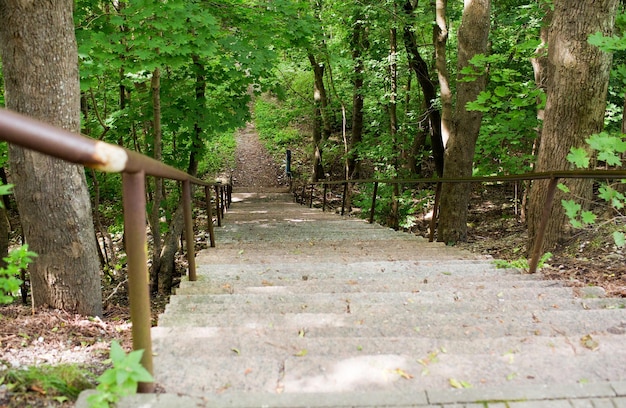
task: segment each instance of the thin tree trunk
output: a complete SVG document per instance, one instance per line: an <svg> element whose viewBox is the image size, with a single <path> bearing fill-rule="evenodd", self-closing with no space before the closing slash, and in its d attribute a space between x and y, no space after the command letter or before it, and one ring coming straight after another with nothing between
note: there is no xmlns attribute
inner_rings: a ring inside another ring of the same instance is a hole
<svg viewBox="0 0 626 408"><path fill-rule="evenodd" d="M312 137L313 147L313 167L311 180L315 182L325 177L322 161L322 143L324 139L323 132L323 120L322 115L323 101L325 97L325 93L323 81L324 73L324 65L317 63L313 54L308 53L308 57L314 74L314 102L313 125L313 133Z"/></svg>
<svg viewBox="0 0 626 408"><path fill-rule="evenodd" d="M390 62L389 66L390 82L390 96L389 107L390 129L390 133L392 140L393 151L394 156L392 159L396 178L398 177L399 165L399 153L397 135L397 49L397 30L394 28L390 28ZM391 217L390 227L396 230L399 230L399 199L400 191L398 183L393 183L393 189L390 219Z"/></svg>
<svg viewBox="0 0 626 408"><path fill-rule="evenodd" d="M440 91L441 107L441 136L444 149L446 147L450 134L452 123L453 113L452 94L447 66L447 60L446 51L448 35L448 30L446 21L447 7L447 0L436 0L436 10L435 15L436 25L434 26L433 33L435 48L435 61Z"/></svg>
<svg viewBox="0 0 626 408"><path fill-rule="evenodd" d="M154 182L155 186L151 211L149 219L153 238L153 247L152 264L150 274L150 287L153 292L158 291L159 285L158 286L160 263L160 257L162 246L162 240L160 230L160 223L161 203L163 199L163 182L162 178L154 177ZM154 69L151 81L153 108L154 115L153 122L154 139L153 144L153 155L155 160L162 161L162 137L161 114L160 85L160 71L158 67Z"/></svg>
<svg viewBox="0 0 626 408"><path fill-rule="evenodd" d="M348 173L350 179L355 179L359 177L360 173L360 164L355 150L362 141L363 134L364 106L363 85L364 87L364 72L363 53L368 47L366 28L361 15L358 12L355 17L355 22L352 28L351 49L352 47L352 58L354 66L353 71L353 107L350 144L350 150L348 156Z"/></svg>
<svg viewBox="0 0 626 408"><path fill-rule="evenodd" d="M422 90L427 107L431 139L436 172L440 177L443 173L444 161L444 146L441 129L441 115L439 110L436 106L437 96L435 85L431 79L429 74L428 65L420 55L413 27L409 25L405 25L404 30L404 41L410 67L415 73ZM409 17L413 15L414 9L414 5L411 0L407 0L404 5L405 14Z"/></svg>
<svg viewBox="0 0 626 408"><path fill-rule="evenodd" d="M17 203L25 238L31 249L40 255L29 268L34 306L48 306L88 315L102 315L102 303L100 273L90 201L83 168L56 159L14 146L10 146L10 162ZM74 2L70 0L60 0L48 2L26 2L19 0L0 1L0 37L7 108L76 132L80 132L80 97L77 50L72 13Z"/></svg>

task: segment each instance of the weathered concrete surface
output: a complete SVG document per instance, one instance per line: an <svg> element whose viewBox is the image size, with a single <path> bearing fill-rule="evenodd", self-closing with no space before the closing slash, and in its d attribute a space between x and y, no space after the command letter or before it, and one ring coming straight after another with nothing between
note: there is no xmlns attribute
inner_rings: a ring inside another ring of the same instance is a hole
<svg viewBox="0 0 626 408"><path fill-rule="evenodd" d="M289 194L238 194L222 228L217 230L217 247L198 254L199 282L183 282L153 331L155 379L170 395L135 398L134 403L157 407L181 406L244 407L341 407L380 406L495 407L626 406L626 300L606 298L599 288L574 288L515 270L495 269L490 259L353 219L344 218L292 203ZM185 395L178 401L171 394Z"/></svg>

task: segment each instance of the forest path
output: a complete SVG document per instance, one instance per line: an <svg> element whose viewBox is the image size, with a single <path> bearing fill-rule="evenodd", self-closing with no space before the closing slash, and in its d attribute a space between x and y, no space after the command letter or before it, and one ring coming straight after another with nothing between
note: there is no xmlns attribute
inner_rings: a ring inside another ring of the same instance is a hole
<svg viewBox="0 0 626 408"><path fill-rule="evenodd" d="M623 299L602 298L603 291L591 287L584 290L515 270L495 269L490 259L352 218L346 218L295 204L288 193L236 192L224 226L217 231L217 246L198 253L198 282L183 281L153 330L155 379L169 394L154 399L151 406L272 407L365 407L388 406L434 407L505 406L494 403L474 405L477 401L508 401L510 407L626 406L626 349L626 311ZM130 400L128 407L140 401Z"/></svg>
<svg viewBox="0 0 626 408"><path fill-rule="evenodd" d="M249 122L246 127L241 129L237 132L236 139L237 146L236 151L236 164L232 174L233 186L237 189L243 189L247 191L259 191L277 188L286 187L285 181L285 173L281 166L276 164L267 150L260 141L253 123Z"/></svg>

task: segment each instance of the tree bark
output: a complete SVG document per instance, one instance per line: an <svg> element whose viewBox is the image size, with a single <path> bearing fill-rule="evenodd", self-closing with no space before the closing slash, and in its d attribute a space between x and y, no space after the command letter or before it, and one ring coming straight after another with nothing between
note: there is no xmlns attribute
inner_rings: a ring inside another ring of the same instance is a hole
<svg viewBox="0 0 626 408"><path fill-rule="evenodd" d="M16 200L25 238L31 249L40 255L30 267L31 284L35 306L48 306L88 315L102 315L102 302L99 265L89 197L83 168L27 150L10 146L10 160ZM0 1L0 36L7 108L76 132L80 129L80 98L77 49L73 19L73 0L23 2L19 0Z"/></svg>
<svg viewBox="0 0 626 408"><path fill-rule="evenodd" d="M466 104L475 100L480 92L485 89L486 81L486 76L482 75L472 82L457 81L457 89L455 115L451 123L451 132L446 148L444 164L444 178L464 177L471 176L476 142L480 128L482 115L479 111L466 111ZM466 0L458 35L458 72L468 65L471 58L478 54L486 54L490 27L490 0ZM467 215L471 185L466 183L456 184L444 183L442 188L441 205L438 240L449 243L467 240Z"/></svg>
<svg viewBox="0 0 626 408"><path fill-rule="evenodd" d="M435 10L436 24L433 30L433 36L435 47L435 60L440 90L441 107L441 136L444 150L449 138L453 113L452 92L450 86L449 73L447 67L447 61L446 50L448 35L448 30L446 20L447 0L436 0L436 12Z"/></svg>
<svg viewBox="0 0 626 408"><path fill-rule="evenodd" d="M436 172L440 177L443 173L444 163L444 146L441 129L441 113L435 104L437 100L437 94L435 85L431 79L427 64L421 56L417 44L412 25L405 25L404 30L404 41L409 61L409 66L415 73L422 90L427 108L431 140ZM407 16L412 16L414 11L414 6L410 0L406 0L404 10Z"/></svg>
<svg viewBox="0 0 626 408"><path fill-rule="evenodd" d="M312 181L315 182L325 177L322 160L323 125L322 110L323 102L322 102L325 97L325 93L323 81L324 71L324 65L317 63L313 54L308 53L308 57L314 73L314 101L313 124L313 133L312 137L313 147L313 158Z"/></svg>
<svg viewBox="0 0 626 408"><path fill-rule="evenodd" d="M364 84L364 66L362 53L368 46L366 28L361 15L357 12L355 15L351 42L352 54L352 58L354 66L353 71L353 108L351 129L350 150L348 154L348 170L349 178L354 179L359 177L360 170L359 161L355 150L361 142L363 134L364 104L363 88Z"/></svg>
<svg viewBox="0 0 626 408"><path fill-rule="evenodd" d="M582 0L575 2L564 0L555 0L553 17L548 39L548 89L542 134L536 164L536 171L561 170L568 169L570 165L566 157L572 147L584 147L586 137L603 130L607 90L612 56L589 44L587 40L589 35L598 31L610 36L613 29L618 0ZM561 204L562 193L557 192L552 211L545 233L542 251L550 250L561 240L566 233L567 218ZM546 195L547 182L535 181L532 185L529 198L528 223L529 231L529 244L528 248L532 248L540 221ZM568 180L566 184L574 197L590 198L592 191L592 180Z"/></svg>
<svg viewBox="0 0 626 408"><path fill-rule="evenodd" d="M162 243L160 227L161 202L163 199L163 182L162 178L154 177L155 190L154 191L152 207L149 218L153 240L153 248L152 263L150 273L150 285L152 293L158 291L159 269L160 256L162 247ZM152 76L151 83L153 106L153 130L154 134L153 149L153 156L155 160L161 161L162 157L162 137L161 114L160 85L160 72L159 68L155 68Z"/></svg>

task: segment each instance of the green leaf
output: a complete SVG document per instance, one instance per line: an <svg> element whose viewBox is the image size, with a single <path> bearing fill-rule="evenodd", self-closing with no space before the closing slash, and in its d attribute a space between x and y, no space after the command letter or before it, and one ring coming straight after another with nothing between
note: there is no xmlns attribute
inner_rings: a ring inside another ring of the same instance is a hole
<svg viewBox="0 0 626 408"><path fill-rule="evenodd" d="M593 212L589 211L582 211L581 215L581 219L584 224L594 224L597 217Z"/></svg>
<svg viewBox="0 0 626 408"><path fill-rule="evenodd" d="M620 231L617 231L613 232L613 237L615 244L618 248L624 248L626 245L626 235L624 232Z"/></svg>
<svg viewBox="0 0 626 408"><path fill-rule="evenodd" d="M507 95L508 94L508 90L506 87L502 86L495 87L494 94L499 97L503 97Z"/></svg>
<svg viewBox="0 0 626 408"><path fill-rule="evenodd" d="M588 156L586 151L582 148L578 148L572 147L569 154L567 156L567 160L574 165L579 168L588 168L589 166L590 160Z"/></svg>
<svg viewBox="0 0 626 408"><path fill-rule="evenodd" d="M570 191L569 187L562 183L559 183L557 186L557 188L561 191L565 193L570 193Z"/></svg>

